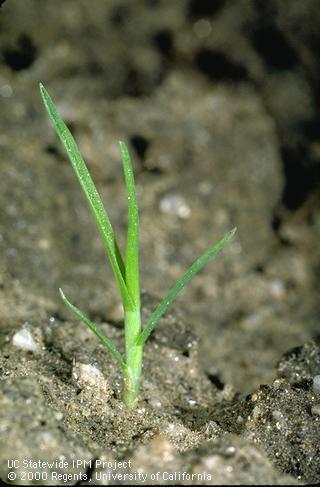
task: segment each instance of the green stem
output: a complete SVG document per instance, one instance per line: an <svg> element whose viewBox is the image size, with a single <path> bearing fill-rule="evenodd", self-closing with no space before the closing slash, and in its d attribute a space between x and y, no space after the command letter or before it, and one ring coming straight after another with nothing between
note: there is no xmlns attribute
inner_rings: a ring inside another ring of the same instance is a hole
<svg viewBox="0 0 320 487"><path fill-rule="evenodd" d="M123 401L129 409L133 409L136 407L140 385L142 368L143 344L137 344L137 339L141 332L141 319L140 310L139 308L134 311L125 312L125 341L126 363L127 367L124 373L124 380Z"/></svg>

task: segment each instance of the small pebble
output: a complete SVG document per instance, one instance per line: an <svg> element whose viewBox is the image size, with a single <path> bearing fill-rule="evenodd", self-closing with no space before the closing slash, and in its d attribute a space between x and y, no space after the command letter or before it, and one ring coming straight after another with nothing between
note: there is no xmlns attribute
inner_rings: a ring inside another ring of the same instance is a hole
<svg viewBox="0 0 320 487"><path fill-rule="evenodd" d="M112 391L102 372L95 366L90 364L76 363L73 368L72 375L79 388L84 391L91 397L98 401L103 398L104 401L110 398Z"/></svg>
<svg viewBox="0 0 320 487"><path fill-rule="evenodd" d="M162 407L162 404L160 400L158 399L152 399L148 401L150 402L149 403L151 407L160 408Z"/></svg>
<svg viewBox="0 0 320 487"><path fill-rule="evenodd" d="M196 400L192 399L187 399L187 404L188 402L189 406L193 407L194 406L197 404Z"/></svg>
<svg viewBox="0 0 320 487"><path fill-rule="evenodd" d="M315 377L314 375L313 382L313 390L314 392L319 394L320 392L320 375L316 375Z"/></svg>
<svg viewBox="0 0 320 487"><path fill-rule="evenodd" d="M162 198L160 202L160 210L164 213L169 213L174 214L183 219L187 219L190 215L191 211L189 207L186 203L184 198L181 195L175 194L171 195L167 195Z"/></svg>
<svg viewBox="0 0 320 487"><path fill-rule="evenodd" d="M229 446L228 448L227 446L226 453L229 456L233 456L236 452L236 448L233 446Z"/></svg>
<svg viewBox="0 0 320 487"><path fill-rule="evenodd" d="M311 409L311 413L316 416L320 416L320 404L316 404L314 405L313 405Z"/></svg>
<svg viewBox="0 0 320 487"><path fill-rule="evenodd" d="M24 328L22 328L22 329L15 333L12 340L14 346L21 349L32 352L36 352L38 347L31 333L28 329Z"/></svg>
<svg viewBox="0 0 320 487"><path fill-rule="evenodd" d="M99 369L93 365L89 364L83 364L79 363L74 367L73 372L73 376L77 381L80 387L92 387L96 386L98 382L104 381L103 375Z"/></svg>
<svg viewBox="0 0 320 487"><path fill-rule="evenodd" d="M63 419L64 415L62 412L56 412L55 414L55 418L57 421L61 421Z"/></svg>
<svg viewBox="0 0 320 487"><path fill-rule="evenodd" d="M199 39L205 38L209 36L212 30L211 22L207 19L204 18L199 20L193 25L193 30L197 37L201 38Z"/></svg>

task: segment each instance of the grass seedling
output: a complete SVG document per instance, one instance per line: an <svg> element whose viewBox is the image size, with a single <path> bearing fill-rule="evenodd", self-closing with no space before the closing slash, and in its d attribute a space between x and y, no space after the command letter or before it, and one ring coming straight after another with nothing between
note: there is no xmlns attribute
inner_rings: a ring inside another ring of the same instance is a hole
<svg viewBox="0 0 320 487"><path fill-rule="evenodd" d="M155 310L143 328L141 322L139 274L139 220L134 178L130 157L126 145L120 141L120 145L128 202L128 227L125 254L125 259L123 259L110 221L99 194L94 184L84 161L72 135L57 111L55 106L44 86L40 83L40 89L44 104L53 126L65 149L80 184L86 197L98 228L117 283L124 311L125 341L125 358L119 352L108 338L75 306L68 299L60 288L59 291L62 299L66 306L81 320L85 323L112 355L122 370L124 382L123 389L123 400L128 408L133 409L137 403L141 379L144 345L161 317L180 292L191 279L197 273L212 259L217 255L232 238L236 232L236 228L227 233L218 243L213 246L197 259L171 289Z"/></svg>

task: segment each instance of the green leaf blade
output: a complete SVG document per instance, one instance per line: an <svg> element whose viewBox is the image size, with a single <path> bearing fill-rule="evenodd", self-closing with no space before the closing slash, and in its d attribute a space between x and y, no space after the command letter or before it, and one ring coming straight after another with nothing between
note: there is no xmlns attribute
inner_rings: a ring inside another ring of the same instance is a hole
<svg viewBox="0 0 320 487"><path fill-rule="evenodd" d="M135 304L137 309L140 309L140 298L139 275L139 218L138 207L134 177L132 165L129 153L125 144L121 141L119 142L123 163L123 167L128 198L128 227L126 248L125 269L125 278L128 291Z"/></svg>
<svg viewBox="0 0 320 487"><path fill-rule="evenodd" d="M75 173L88 202L103 240L104 245L113 271L116 279L124 307L130 309L134 306L126 286L125 281L125 270L124 263L115 236L111 223L103 205L101 198L95 186L75 141L71 133L59 114L50 96L42 84L40 82L40 90L46 110L53 126L65 149Z"/></svg>
<svg viewBox="0 0 320 487"><path fill-rule="evenodd" d="M67 299L61 288L59 288L59 292L62 299L64 303L80 320L84 322L89 329L97 336L100 341L108 350L113 356L120 366L122 370L126 370L127 366L120 353L108 338L102 333L100 331L82 312Z"/></svg>
<svg viewBox="0 0 320 487"><path fill-rule="evenodd" d="M233 237L237 229L234 228L224 236L221 240L202 255L191 265L183 276L176 283L170 290L166 297L161 302L151 316L147 324L141 333L137 341L137 345L143 345L146 341L154 329L158 321L178 295L195 274L196 274L211 260L218 254Z"/></svg>

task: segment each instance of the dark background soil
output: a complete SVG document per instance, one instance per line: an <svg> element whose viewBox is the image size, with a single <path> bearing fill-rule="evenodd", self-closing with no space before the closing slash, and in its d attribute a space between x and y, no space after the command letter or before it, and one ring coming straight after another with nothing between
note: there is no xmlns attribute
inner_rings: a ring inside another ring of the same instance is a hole
<svg viewBox="0 0 320 487"><path fill-rule="evenodd" d="M1 438L2 452L0 474L7 480L7 459L18 453L20 458L33 457L134 458L137 466L150 474L160 462L162 470L168 467L162 454L167 450L171 470L213 471L213 483L274 483L319 481L319 396L312 388L313 378L320 374L319 344L320 130L319 106L320 96L320 12L318 0L182 0L92 1L6 0L0 7L0 250ZM72 318L59 300L57 290L60 285L72 301L122 343L122 311L99 237L64 152L50 126L39 96L38 81L43 82L75 136L123 246L126 232L126 202L118 140L125 140L133 157L140 208L141 232L141 274L146 315L193 260L234 226L238 227L237 237L221 256L192 281L160 325L147 349L140 413L120 414L120 378L113 362L87 330ZM104 375L96 398L85 379L81 385L73 378L81 364L93 364ZM27 352L18 347L15 335L28 330L35 350Z"/></svg>

